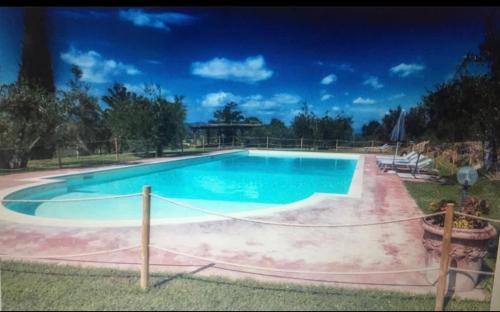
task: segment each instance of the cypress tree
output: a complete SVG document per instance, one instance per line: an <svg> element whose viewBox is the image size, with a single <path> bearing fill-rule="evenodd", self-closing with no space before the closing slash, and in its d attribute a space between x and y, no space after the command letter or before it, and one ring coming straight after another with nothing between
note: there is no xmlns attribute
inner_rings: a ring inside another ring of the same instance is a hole
<svg viewBox="0 0 500 312"><path fill-rule="evenodd" d="M54 93L55 89L49 44L47 13L47 8L26 8L24 19L24 32L22 44L22 53L19 73L18 76L18 83L25 83L33 87L38 87L46 90L50 93Z"/></svg>

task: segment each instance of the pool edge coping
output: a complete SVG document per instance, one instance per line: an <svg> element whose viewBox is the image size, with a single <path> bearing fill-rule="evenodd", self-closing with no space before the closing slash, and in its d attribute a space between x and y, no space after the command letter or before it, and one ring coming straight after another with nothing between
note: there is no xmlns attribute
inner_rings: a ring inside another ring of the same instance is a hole
<svg viewBox="0 0 500 312"><path fill-rule="evenodd" d="M272 208L263 208L237 213L227 214L236 217L263 216L268 216L280 212L302 208L308 205L313 205L324 200L340 198L347 198L360 199L362 195L364 170L365 166L365 155L352 153L346 154L300 151L271 151L263 149L237 149L231 150L210 152L203 155L185 156L173 159L165 159L145 163L113 166L96 169L84 170L78 172L74 172L23 179L19 181L27 181L32 183L21 185L0 190L0 221L4 221L27 225L35 225L56 227L77 228L112 228L139 227L142 223L142 219L113 221L107 220L95 220L63 219L34 216L16 212L4 206L2 200L8 195L21 190L47 184L61 182L56 178L60 177L127 168L189 159L200 158L217 155L235 153L245 151L259 151L271 153L282 153L295 154L302 153L326 155L342 155L347 158L350 157L357 157L357 162L350 185L348 194L334 194L317 192L306 198L288 204L278 205ZM170 224L182 224L208 222L230 220L226 217L214 216L204 216L202 217L164 218L150 219L151 226L165 225Z"/></svg>

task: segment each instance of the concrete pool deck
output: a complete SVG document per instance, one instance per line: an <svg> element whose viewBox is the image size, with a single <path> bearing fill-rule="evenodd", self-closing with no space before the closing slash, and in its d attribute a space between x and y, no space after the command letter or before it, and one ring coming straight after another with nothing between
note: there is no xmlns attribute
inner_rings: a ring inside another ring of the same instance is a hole
<svg viewBox="0 0 500 312"><path fill-rule="evenodd" d="M363 227L333 228L294 228L250 223L234 220L220 220L208 222L156 225L151 228L151 244L193 255L248 265L292 270L315 271L383 271L425 267L425 251L421 242L423 231L419 220ZM377 168L374 155L363 155L364 159L362 194L360 198L340 196L327 198L290 210L282 211L253 218L287 223L333 224L374 222L418 216L421 212L396 174L381 173ZM0 253L12 255L56 255L77 254L140 245L140 227L101 228L48 226L24 224L0 220ZM253 277L257 280L314 284L326 284L332 286L376 288L417 293L435 293L435 286L426 281L424 272L377 275L343 275L272 273L253 269L244 269L215 264L171 254L151 248L151 271L194 272L198 275L217 275L233 278ZM79 257L63 260L51 260L47 262L131 269L137 270L140 259L140 249L135 249L110 254ZM49 171L31 172L0 176L0 190L30 183L29 180L38 177L84 171L84 169L63 169ZM468 293L460 293L461 297L480 299L484 296L482 290L478 289Z"/></svg>

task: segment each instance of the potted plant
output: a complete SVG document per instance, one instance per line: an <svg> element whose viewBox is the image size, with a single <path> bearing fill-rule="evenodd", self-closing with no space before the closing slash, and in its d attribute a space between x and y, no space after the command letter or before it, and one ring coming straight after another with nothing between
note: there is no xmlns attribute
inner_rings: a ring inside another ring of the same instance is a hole
<svg viewBox="0 0 500 312"><path fill-rule="evenodd" d="M450 253L450 267L479 271L481 270L483 260L487 252L488 241L492 238L496 236L496 229L488 222L464 216L454 215L453 224ZM425 218L422 223L424 230L423 238L422 242L426 251L426 265L431 266L439 266L442 246L442 240L444 232L444 215ZM477 285L479 274L475 273L449 271L448 278L448 289L459 291L468 291L473 289ZM460 212L469 215L480 216L489 212L489 208L487 202L476 197L469 196L464 199ZM430 203L436 212L445 210L448 203L457 203L447 200L443 200L437 203ZM428 271L426 275L429 282L434 283L438 277L438 271Z"/></svg>

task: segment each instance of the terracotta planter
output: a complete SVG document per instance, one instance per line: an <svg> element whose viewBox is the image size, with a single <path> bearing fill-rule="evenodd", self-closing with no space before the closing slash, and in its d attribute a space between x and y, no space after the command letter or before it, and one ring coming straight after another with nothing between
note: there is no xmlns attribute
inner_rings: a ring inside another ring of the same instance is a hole
<svg viewBox="0 0 500 312"><path fill-rule="evenodd" d="M489 223L484 229L461 229L453 228L452 234L450 254L450 267L480 271L484 257L486 256L488 240L496 236L496 229ZM444 229L440 226L431 224L429 220L423 220L422 225L424 229L424 233L422 242L426 251L426 265L439 267L441 252L442 240ZM447 289L457 291L469 291L475 288L479 275L474 273L470 273L450 271L448 275ZM431 283L435 283L438 278L439 271L428 271L426 274L427 280Z"/></svg>

